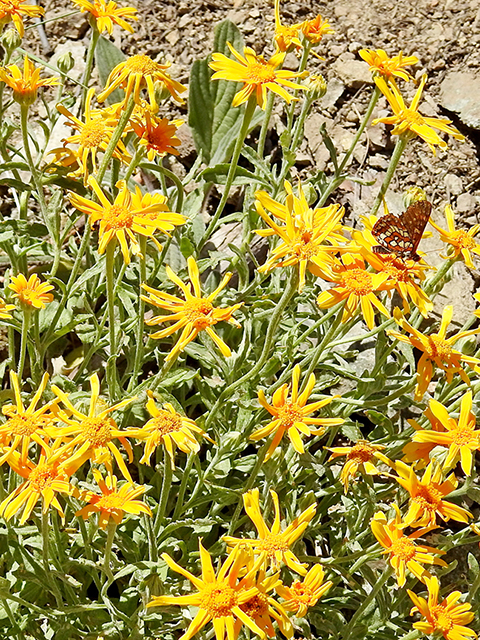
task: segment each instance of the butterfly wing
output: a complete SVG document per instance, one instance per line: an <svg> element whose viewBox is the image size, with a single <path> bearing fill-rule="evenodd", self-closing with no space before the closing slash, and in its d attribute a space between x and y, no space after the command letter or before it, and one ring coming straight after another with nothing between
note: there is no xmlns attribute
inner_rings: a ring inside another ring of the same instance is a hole
<svg viewBox="0 0 480 640"><path fill-rule="evenodd" d="M392 214L388 214L378 219L372 230L372 234L376 239L380 246L374 246L372 250L376 253L393 253L403 257L415 252L415 248L412 241L410 234L401 217L398 217Z"/></svg>
<svg viewBox="0 0 480 640"><path fill-rule="evenodd" d="M412 254L415 254L418 246L431 213L432 204L425 200L413 202L400 217L404 226L407 230L413 246L412 250Z"/></svg>

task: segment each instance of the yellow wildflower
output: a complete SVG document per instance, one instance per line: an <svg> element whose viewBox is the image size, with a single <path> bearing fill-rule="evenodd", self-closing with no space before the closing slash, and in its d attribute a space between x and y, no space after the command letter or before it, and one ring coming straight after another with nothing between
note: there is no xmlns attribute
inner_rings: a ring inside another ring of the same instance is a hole
<svg viewBox="0 0 480 640"><path fill-rule="evenodd" d="M22 273L17 276L11 276L12 283L7 286L14 292L13 297L18 299L22 306L26 309L40 309L45 308L45 305L53 300L53 295L49 292L55 288L51 285L41 282L37 274L33 274L29 277L28 281Z"/></svg>
<svg viewBox="0 0 480 640"><path fill-rule="evenodd" d="M229 536L223 538L230 548L240 543L245 546L253 549L255 554L259 554L259 560L264 564L272 565L276 570L282 561L292 570L304 576L307 572L307 565L300 562L290 549L294 542L300 538L316 513L316 507L314 503L298 516L285 530L281 531L281 523L278 495L274 490L270 491L273 501L275 514L272 529L268 528L261 513L259 503L259 489L254 489L243 494L244 507L247 514L253 522L259 535L259 539L240 539Z"/></svg>
<svg viewBox="0 0 480 640"><path fill-rule="evenodd" d="M308 572L302 581L295 580L289 588L282 584L276 587L276 592L285 602L282 603L285 609L294 613L296 617L304 617L310 607L315 606L318 601L332 586L332 581L328 581L324 582L324 571L320 564L315 564Z"/></svg>
<svg viewBox="0 0 480 640"><path fill-rule="evenodd" d="M414 79L403 67L417 64L419 61L416 56L403 56L402 51L397 55L390 58L384 50L380 49L375 50L367 49L363 49L359 51L360 57L368 63L370 67L370 71L375 75L377 74L384 78L388 81L394 77L399 77L407 81Z"/></svg>
<svg viewBox="0 0 480 640"><path fill-rule="evenodd" d="M450 120L422 116L418 111L419 102L427 79L426 75L424 75L410 106L408 109L402 97L393 81L389 83L382 77L375 77L375 82L388 101L395 115L390 117L378 118L372 122L372 126L380 122L394 126L391 132L394 135L406 135L409 139L417 135L426 142L434 154L436 153L435 144L443 149L447 148L447 144L438 134L435 129L448 133L460 141L464 141L465 137L454 127L450 126Z"/></svg>
<svg viewBox="0 0 480 640"><path fill-rule="evenodd" d="M179 151L175 148L181 145L180 139L175 137L178 129L183 123L182 119L170 121L165 118L158 118L151 114L150 110L146 110L142 118L133 117L131 120L132 127L139 139L139 144L146 149L149 161L152 162L157 154L160 158L167 154L178 155Z"/></svg>
<svg viewBox="0 0 480 640"><path fill-rule="evenodd" d="M337 418L313 418L308 416L328 404L338 396L331 397L306 405L308 399L312 392L316 381L315 375L311 373L304 391L299 395L298 390L301 371L300 366L296 365L293 371L291 389L289 385L285 383L273 394L271 406L267 401L263 390L259 390L258 397L260 403L275 419L257 430L249 438L256 441L275 434L265 457L265 462L270 458L286 432L287 432L294 449L299 453L304 453L304 446L299 434L308 435L320 435L324 433L323 426L334 426L344 423L343 419Z"/></svg>
<svg viewBox="0 0 480 640"><path fill-rule="evenodd" d="M167 276L181 289L185 296L185 300L172 295L162 292L144 284L143 287L151 297L141 296L145 301L157 307L170 311L172 315L155 316L146 322L150 326L157 325L167 321L174 321L174 324L167 328L151 334L151 338L160 339L171 335L179 329L183 329L181 336L172 350L165 359L168 361L175 358L186 346L190 342L194 340L201 330L205 330L225 357L231 356L231 350L211 327L219 322L225 321L239 328L241 326L231 315L241 307L241 303L225 308L214 308L213 301L230 280L232 273L227 273L217 288L206 297L202 297L200 278L198 266L194 258L190 256L187 262L190 286L182 282L169 266L166 267Z"/></svg>
<svg viewBox="0 0 480 640"><path fill-rule="evenodd" d="M406 568L419 580L424 581L426 577L431 577L429 572L421 565L425 563L445 567L447 563L433 554L443 555L447 552L427 546L415 544L415 540L423 536L437 526L435 525L420 529L407 536L404 533L405 524L402 520L398 506L393 504L396 516L389 521L382 512L377 512L371 521L372 532L385 550L383 554L389 554L389 561L395 572L398 584L402 588L406 583Z"/></svg>
<svg viewBox="0 0 480 640"><path fill-rule="evenodd" d="M44 8L37 6L28 4L28 0L0 0L0 28L11 21L12 21L20 36L24 37L24 26L22 16L33 17L39 17L44 15Z"/></svg>
<svg viewBox="0 0 480 640"><path fill-rule="evenodd" d="M95 20L97 29L101 33L106 31L112 35L114 23L133 34L133 28L126 20L138 20L137 14L137 9L130 7L118 8L117 2L110 0L72 0L75 4L79 6L82 12L89 12Z"/></svg>
<svg viewBox="0 0 480 640"><path fill-rule="evenodd" d="M284 87L290 88L295 90L304 89L307 87L291 81L292 79L305 77L305 73L295 72L278 69L283 64L286 52L277 51L267 62L262 56L258 56L251 47L244 47L244 57L235 50L231 44L227 43L231 52L236 60L229 58L223 54L217 52L212 54L212 61L209 65L215 72L211 79L216 80L220 79L243 83L243 87L235 96L232 103L234 107L248 101L251 96L255 95L258 106L265 110L266 98L268 89L279 95L289 104L295 98L286 91Z"/></svg>
<svg viewBox="0 0 480 640"><path fill-rule="evenodd" d="M302 48L302 43L299 38L300 24L294 24L287 26L281 24L280 7L280 0L275 0L275 32L274 39L278 50L282 52L288 52L294 49Z"/></svg>
<svg viewBox="0 0 480 640"><path fill-rule="evenodd" d="M330 448L326 447L327 450L332 452L331 460L341 456L347 456L347 460L344 465L340 476L340 480L344 486L345 493L349 492L348 491L350 479L354 478L359 468L363 472L369 475L377 475L379 472L374 463L376 459L391 467L391 461L380 451L386 447L373 444L365 440L360 440L353 446L338 447Z"/></svg>
<svg viewBox="0 0 480 640"><path fill-rule="evenodd" d="M441 240L449 245L448 258L456 258L461 254L465 263L470 268L474 270L475 266L472 260L471 252L476 254L480 254L480 245L476 242L475 237L480 229L480 225L477 224L467 230L461 229L456 229L452 207L448 204L445 208L445 215L448 227L448 231L446 231L430 219L430 223L440 234Z"/></svg>
<svg viewBox="0 0 480 640"><path fill-rule="evenodd" d="M6 67L0 68L0 80L9 86L13 91L13 97L15 101L24 106L29 106L36 100L38 89L43 86L59 85L59 79L52 77L44 78L40 78L42 67L36 68L33 62L30 61L26 54L24 60L23 73L17 65L10 65ZM0 15L1 13L1 3L0 5Z"/></svg>
<svg viewBox="0 0 480 640"><path fill-rule="evenodd" d="M7 303L2 299L0 299L0 319L10 319L13 317L12 316L9 312L16 308L14 304L11 304Z"/></svg>
<svg viewBox="0 0 480 640"><path fill-rule="evenodd" d="M325 35L334 33L333 29L327 21L323 20L322 15L318 15L313 19L304 21L300 26L303 35L311 44L315 46L319 44Z"/></svg>

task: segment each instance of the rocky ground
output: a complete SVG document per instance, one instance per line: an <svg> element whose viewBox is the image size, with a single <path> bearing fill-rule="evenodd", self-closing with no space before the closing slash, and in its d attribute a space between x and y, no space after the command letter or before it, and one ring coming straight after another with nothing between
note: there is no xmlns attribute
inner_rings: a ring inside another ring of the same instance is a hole
<svg viewBox="0 0 480 640"><path fill-rule="evenodd" d="M439 151L435 157L422 141L411 143L400 164L388 201L394 213L400 211L402 189L415 185L424 188L434 205L434 219L443 223L444 204L450 201L463 225L470 226L480 221L480 173L477 154L480 142L480 6L477 0L328 0L321 2L306 0L302 2L282 2L283 23L299 22L320 13L335 28L335 34L326 37L319 50L325 61L316 61L310 71L322 72L330 84L328 93L309 118L297 168L305 174L320 168L329 171L328 154L320 140L319 127L323 122L338 148L348 148L370 97L371 79L367 65L359 59L358 50L362 48L383 48L391 55L401 52L417 55L421 63L413 70L417 80L426 72L429 78L421 109L424 115L450 118L467 138L464 144L450 138L448 151ZM215 24L227 17L238 25L247 43L259 53L271 54L274 23L273 3L250 0L222 1L218 0L131 0L128 4L138 7L140 19L132 35L115 30L112 40L128 54L145 53L157 59L171 61L173 77L187 85L192 61L207 56L211 49ZM367 211L385 172L393 146L385 126L369 127L350 167L351 175L368 182L375 181L375 186L362 186L348 180L334 197L345 205L351 222ZM31 29L28 45L38 56L48 60L69 49L77 60L76 73L80 75L88 41L88 26L84 14L68 15L74 7L69 0L44 0L47 18L58 18L45 24L46 41ZM480 280L477 274L459 265L457 276L440 301L439 308L452 301L458 309L456 320L461 323L473 306L471 295ZM187 167L192 163L193 143L185 124L180 163ZM386 101L382 98L373 117L387 115ZM436 231L424 248L428 251L439 247ZM299 61L290 53L286 65L294 69ZM411 97L416 89L411 82L405 93ZM274 116L281 127L281 114L279 110Z"/></svg>

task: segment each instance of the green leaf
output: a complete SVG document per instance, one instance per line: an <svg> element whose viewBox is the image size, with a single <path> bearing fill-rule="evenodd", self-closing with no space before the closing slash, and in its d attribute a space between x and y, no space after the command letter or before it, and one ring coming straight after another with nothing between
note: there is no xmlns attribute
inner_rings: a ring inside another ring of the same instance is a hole
<svg viewBox="0 0 480 640"><path fill-rule="evenodd" d="M226 163L223 163L207 168L201 173L201 177L208 182L213 182L217 184L225 184L228 172L230 168L230 164ZM262 185L266 188L269 188L269 183L245 168L237 166L233 183L235 185L251 184L252 182L256 182Z"/></svg>
<svg viewBox="0 0 480 640"><path fill-rule="evenodd" d="M95 58L101 85L105 86L108 78L112 70L120 63L125 61L126 57L121 50L110 41L102 36L100 36L95 51ZM111 93L106 100L108 104L113 104L122 100L124 93L119 89L117 89Z"/></svg>
<svg viewBox="0 0 480 640"><path fill-rule="evenodd" d="M338 172L338 164L337 153L333 142L327 132L325 123L322 123L319 130L320 134L322 135L323 141L327 149L328 150L336 172Z"/></svg>

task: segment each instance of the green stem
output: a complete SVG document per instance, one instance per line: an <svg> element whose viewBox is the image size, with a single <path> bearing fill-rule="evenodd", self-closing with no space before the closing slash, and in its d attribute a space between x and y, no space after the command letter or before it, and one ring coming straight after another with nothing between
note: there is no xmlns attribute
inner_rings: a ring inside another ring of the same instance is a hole
<svg viewBox="0 0 480 640"><path fill-rule="evenodd" d="M95 51L100 35L95 23L95 21L93 21L90 41L86 59L85 68L82 80L83 90L81 103L79 112L83 113L85 108L86 98L88 91L88 87L90 80L93 67L93 63Z"/></svg>
<svg viewBox="0 0 480 640"><path fill-rule="evenodd" d="M16 367L15 346L15 331L13 327L9 325L8 328L8 340L9 362L9 368L14 371Z"/></svg>
<svg viewBox="0 0 480 640"><path fill-rule="evenodd" d="M230 396L236 388L244 384L259 373L268 359L273 341L284 311L288 305L297 288L299 275L298 269L294 267L283 294L271 316L271 317L264 340L264 344L262 352L255 366L239 379L232 383L223 390L211 410L205 422L206 429L210 426L218 410Z"/></svg>
<svg viewBox="0 0 480 640"><path fill-rule="evenodd" d="M106 374L110 400L112 401L116 400L118 396L116 363L117 353L117 342L116 344L117 329L115 319L114 263L116 244L113 242L109 242L106 249L106 281L107 297L110 351L110 355L107 363Z"/></svg>
<svg viewBox="0 0 480 640"><path fill-rule="evenodd" d="M388 565L379 579L372 588L372 590L363 601L352 617L345 630L342 636L342 640L349 640L350 637L355 628L357 621L361 619L362 616L380 591L393 573L392 566Z"/></svg>
<svg viewBox="0 0 480 640"><path fill-rule="evenodd" d="M376 85L370 100L368 107L361 124L350 147L334 175L330 181L325 191L323 192L317 207L320 207L324 205L330 195L344 179L342 173L350 158L353 153L358 142L368 124L381 93Z"/></svg>
<svg viewBox="0 0 480 640"><path fill-rule="evenodd" d="M196 252L200 254L201 250L213 232L216 230L219 219L227 202L232 184L234 179L237 166L240 155L245 139L247 135L250 123L256 108L256 97L252 96L248 101L244 113L243 120L241 129L237 138L230 164L222 197L215 213L208 225L204 235L200 241Z"/></svg>
<svg viewBox="0 0 480 640"><path fill-rule="evenodd" d="M97 182L101 184L105 175L109 162L123 133L135 106L134 97L132 93L127 103L115 129L108 145L96 176Z"/></svg>
<svg viewBox="0 0 480 640"><path fill-rule="evenodd" d="M183 473L181 483L178 494L173 515L172 520L175 522L179 518L182 511L183 505L189 477L193 466L194 460L194 454L189 454L187 458L186 464Z"/></svg>
<svg viewBox="0 0 480 640"><path fill-rule="evenodd" d="M113 574L111 570L110 564L112 547L115 534L116 530L116 525L113 521L108 523L107 528L107 537L104 554L103 569L106 575L107 579L113 579Z"/></svg>
<svg viewBox="0 0 480 640"><path fill-rule="evenodd" d="M18 379L21 380L23 375L23 371L25 362L28 334L29 327L30 325L31 311L27 310L23 310L22 328L21 335L21 342L20 347L19 362L17 372Z"/></svg>
<svg viewBox="0 0 480 640"><path fill-rule="evenodd" d="M42 555L44 570L48 576L50 572L49 567L49 513L42 508L41 530L42 532Z"/></svg>
<svg viewBox="0 0 480 640"><path fill-rule="evenodd" d="M147 239L144 235L139 237L140 251L141 255L138 256L139 266L139 288L138 311L138 322L137 327L134 366L133 372L128 387L128 393L136 386L140 371L143 363L144 345L144 328L145 302L142 298L142 284L146 282L146 257Z"/></svg>
<svg viewBox="0 0 480 640"><path fill-rule="evenodd" d="M329 346L336 334L340 326L342 321L344 302L337 304L334 308L338 313L321 342L319 346L316 347L314 355L304 376L304 382L303 387L305 387L309 378L311 373L313 373L318 363L321 358L326 347Z"/></svg>
<svg viewBox="0 0 480 640"><path fill-rule="evenodd" d="M144 147L139 145L137 148L135 153L127 169L124 179L128 187L128 183L133 173L142 160L144 156Z"/></svg>
<svg viewBox="0 0 480 640"><path fill-rule="evenodd" d="M155 519L154 528L154 535L158 536L159 532L164 520L171 487L173 473L172 462L165 446L164 449L163 479L159 503Z"/></svg>
<svg viewBox="0 0 480 640"><path fill-rule="evenodd" d="M266 139L267 135L274 104L275 95L271 90L268 95L267 100L264 116L260 132L257 147L257 152L259 157L263 158Z"/></svg>
<svg viewBox="0 0 480 640"><path fill-rule="evenodd" d="M408 143L409 137L404 135L400 135L397 141L385 176L379 192L375 200L370 213L372 215L376 214L383 200L394 174L400 159Z"/></svg>
<svg viewBox="0 0 480 640"><path fill-rule="evenodd" d="M145 524L145 528L147 533L148 546L149 562L158 562L158 550L151 517L149 514L143 514L143 519Z"/></svg>

